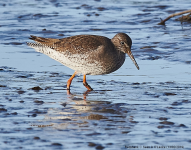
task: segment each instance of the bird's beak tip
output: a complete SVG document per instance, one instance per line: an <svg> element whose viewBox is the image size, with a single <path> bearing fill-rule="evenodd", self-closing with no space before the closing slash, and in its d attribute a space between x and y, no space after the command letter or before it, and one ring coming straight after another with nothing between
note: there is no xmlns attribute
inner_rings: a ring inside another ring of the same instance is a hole
<svg viewBox="0 0 191 150"><path fill-rule="evenodd" d="M140 69L137 63L135 63L137 69L140 70Z"/></svg>

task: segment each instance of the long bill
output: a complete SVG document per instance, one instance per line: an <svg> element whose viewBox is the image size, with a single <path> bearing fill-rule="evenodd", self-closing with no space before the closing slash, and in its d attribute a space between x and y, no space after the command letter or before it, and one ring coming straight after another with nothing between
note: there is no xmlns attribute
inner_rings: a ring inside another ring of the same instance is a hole
<svg viewBox="0 0 191 150"><path fill-rule="evenodd" d="M128 56L129 56L139 71L139 67L130 49L127 51Z"/></svg>

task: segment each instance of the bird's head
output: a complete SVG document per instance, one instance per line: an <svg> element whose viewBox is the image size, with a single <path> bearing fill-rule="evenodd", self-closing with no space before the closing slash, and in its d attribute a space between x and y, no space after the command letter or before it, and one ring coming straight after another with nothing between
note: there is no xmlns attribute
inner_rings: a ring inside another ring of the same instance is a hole
<svg viewBox="0 0 191 150"><path fill-rule="evenodd" d="M132 41L131 39L127 34L123 33L119 33L115 35L111 40L114 45L116 49L124 53L127 53L128 55L131 59L139 71L139 67L131 51Z"/></svg>

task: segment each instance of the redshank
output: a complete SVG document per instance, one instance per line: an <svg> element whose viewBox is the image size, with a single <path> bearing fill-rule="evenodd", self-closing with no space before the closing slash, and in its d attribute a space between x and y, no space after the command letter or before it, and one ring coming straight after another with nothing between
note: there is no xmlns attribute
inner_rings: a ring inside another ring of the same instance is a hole
<svg viewBox="0 0 191 150"><path fill-rule="evenodd" d="M27 43L30 47L34 48L38 52L43 53L54 59L58 61L64 65L76 71L74 73L67 82L67 90L70 90L70 86L72 81L76 74L83 74L83 84L89 91L93 90L86 81L86 75L99 75L108 74L113 72L119 69L123 64L125 60L125 54L127 53L139 71L139 67L131 51L132 41L128 35L124 33L118 33L111 39L103 36L93 35L78 35L64 38L60 39L46 38L34 36L31 35L31 39L37 43Z"/></svg>

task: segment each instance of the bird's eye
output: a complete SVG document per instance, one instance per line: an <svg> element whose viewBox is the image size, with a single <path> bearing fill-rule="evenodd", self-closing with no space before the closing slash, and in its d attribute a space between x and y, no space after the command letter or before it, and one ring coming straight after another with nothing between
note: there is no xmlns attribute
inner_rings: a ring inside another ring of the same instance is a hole
<svg viewBox="0 0 191 150"><path fill-rule="evenodd" d="M124 45L124 42L122 40L121 45Z"/></svg>

